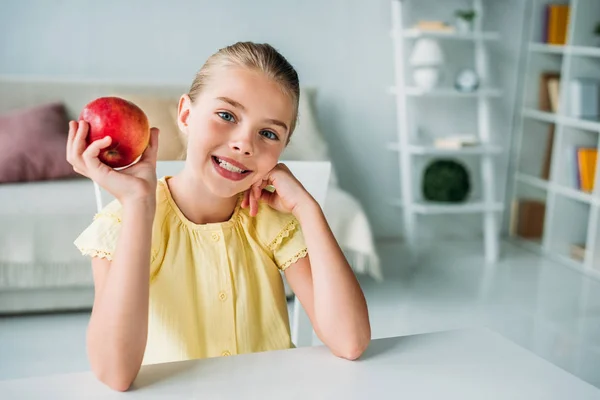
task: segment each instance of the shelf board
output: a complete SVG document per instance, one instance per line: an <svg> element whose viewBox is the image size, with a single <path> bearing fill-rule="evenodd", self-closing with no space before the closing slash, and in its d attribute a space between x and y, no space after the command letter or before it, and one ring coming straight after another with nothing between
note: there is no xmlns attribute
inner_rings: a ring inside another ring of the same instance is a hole
<svg viewBox="0 0 600 400"><path fill-rule="evenodd" d="M483 201L474 201L454 204L423 201L414 202L414 211L421 214L459 214L478 213L488 211L502 211L503 207L502 203L494 203L490 206L487 206Z"/></svg>
<svg viewBox="0 0 600 400"><path fill-rule="evenodd" d="M556 45L552 45L544 43L533 42L529 44L529 51L538 53L557 54L562 54L566 52L567 46Z"/></svg>
<svg viewBox="0 0 600 400"><path fill-rule="evenodd" d="M553 185L555 192L571 199L590 204L594 202L593 196L589 193L584 192L580 190L561 185L557 184Z"/></svg>
<svg viewBox="0 0 600 400"><path fill-rule="evenodd" d="M545 180L528 174L522 173L517 173L516 176L517 181L543 190L547 190L549 186L549 182Z"/></svg>
<svg viewBox="0 0 600 400"><path fill-rule="evenodd" d="M582 119L570 117L563 116L559 118L559 122L566 126L567 126L584 130L588 130L593 131L600 132L600 120Z"/></svg>
<svg viewBox="0 0 600 400"><path fill-rule="evenodd" d="M529 48L531 52L551 54L569 54L577 56L600 57L600 47L592 46L587 46L553 45L542 43L530 43Z"/></svg>
<svg viewBox="0 0 600 400"><path fill-rule="evenodd" d="M409 145L408 150L410 154L419 155L471 155L494 154L500 154L503 149L499 146L494 145L478 146L468 146L456 149L438 148L432 145ZM400 147L399 143L389 143L387 147L389 150L396 151L400 151Z"/></svg>
<svg viewBox="0 0 600 400"><path fill-rule="evenodd" d="M471 155L494 154L499 154L502 152L502 148L499 146L488 145L486 146L472 146L456 149L438 148L431 146L422 146L410 145L409 148L409 153L417 155L444 155L448 154L457 155Z"/></svg>
<svg viewBox="0 0 600 400"><path fill-rule="evenodd" d="M555 114L550 112L542 111L530 108L524 108L523 111L523 117L524 117L541 121L551 123L557 123L559 117Z"/></svg>
<svg viewBox="0 0 600 400"><path fill-rule="evenodd" d="M524 108L522 112L523 117L537 120L550 123L559 123L565 126L586 130L600 132L600 120L584 119L565 116L549 112L537 110L532 108Z"/></svg>
<svg viewBox="0 0 600 400"><path fill-rule="evenodd" d="M415 29L407 29L402 32L403 37L408 38L412 38L429 37L442 39L472 41L481 40L499 40L500 36L499 32L491 31L475 32L467 34L456 32L431 31Z"/></svg>
<svg viewBox="0 0 600 400"><path fill-rule="evenodd" d="M571 46L569 49L570 54L578 56L600 57L600 47L588 46Z"/></svg>
<svg viewBox="0 0 600 400"><path fill-rule="evenodd" d="M473 92L460 92L453 88L442 88L430 90L426 90L416 87L406 87L405 90L406 95L420 97L445 97L468 98L476 98L481 96L488 97L500 97L502 93L501 89L489 88L485 88L477 90ZM397 94L397 89L394 87L390 88L390 93Z"/></svg>
<svg viewBox="0 0 600 400"><path fill-rule="evenodd" d="M478 213L488 211L502 211L503 207L502 203L493 203L489 208L481 201L474 201L452 204L454 203L443 203L424 201L418 201L413 203L414 211L419 214L425 214L429 215L436 214L459 214ZM404 205L400 199L390 199L390 204L396 207L403 207Z"/></svg>

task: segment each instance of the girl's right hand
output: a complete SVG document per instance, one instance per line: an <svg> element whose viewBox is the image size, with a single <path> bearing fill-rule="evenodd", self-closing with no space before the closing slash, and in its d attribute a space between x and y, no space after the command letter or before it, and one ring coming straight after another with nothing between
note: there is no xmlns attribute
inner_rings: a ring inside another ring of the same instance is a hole
<svg viewBox="0 0 600 400"><path fill-rule="evenodd" d="M159 130L151 127L149 144L138 162L125 169L117 171L100 161L98 157L101 150L111 145L111 138L107 137L93 142L88 146L86 140L89 130L89 123L82 121L69 121L69 131L66 152L68 161L73 167L74 171L91 179L115 197L120 203L155 200L157 183L156 166L158 147L158 136Z"/></svg>

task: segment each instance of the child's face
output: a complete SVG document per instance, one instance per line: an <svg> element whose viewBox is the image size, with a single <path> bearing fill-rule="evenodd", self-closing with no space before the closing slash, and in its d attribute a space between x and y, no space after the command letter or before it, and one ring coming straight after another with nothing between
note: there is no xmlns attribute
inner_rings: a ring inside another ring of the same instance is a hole
<svg viewBox="0 0 600 400"><path fill-rule="evenodd" d="M208 83L192 105L188 95L182 96L179 106L179 127L188 137L187 162L197 179L201 180L211 192L220 197L231 197L248 189L251 185L260 180L278 163L279 157L286 144L293 115L293 104L290 98L283 93L279 85L262 73L242 68L229 67L219 69L212 74Z"/></svg>

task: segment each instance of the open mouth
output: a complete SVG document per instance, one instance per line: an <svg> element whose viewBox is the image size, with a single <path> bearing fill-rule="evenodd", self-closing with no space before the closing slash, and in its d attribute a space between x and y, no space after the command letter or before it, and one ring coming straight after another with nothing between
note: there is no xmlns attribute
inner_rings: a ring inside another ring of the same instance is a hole
<svg viewBox="0 0 600 400"><path fill-rule="evenodd" d="M232 163L214 156L212 156L213 160L217 163L220 165L219 166L229 171L239 173L244 173L251 172L250 170L239 168L241 167L237 166Z"/></svg>
<svg viewBox="0 0 600 400"><path fill-rule="evenodd" d="M247 169L245 166L232 160L227 160L220 158L216 156L212 156L211 158L216 169L219 174L224 177L231 180L240 180L253 171Z"/></svg>

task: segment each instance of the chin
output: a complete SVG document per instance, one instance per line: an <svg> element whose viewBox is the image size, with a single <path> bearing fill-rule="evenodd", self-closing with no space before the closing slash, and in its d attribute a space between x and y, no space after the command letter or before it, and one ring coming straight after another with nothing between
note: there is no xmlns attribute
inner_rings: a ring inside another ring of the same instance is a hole
<svg viewBox="0 0 600 400"><path fill-rule="evenodd" d="M220 187L217 185L211 185L211 187L209 187L210 191L217 197L221 198L226 199L234 197L243 192L247 189L241 188L243 189Z"/></svg>
<svg viewBox="0 0 600 400"><path fill-rule="evenodd" d="M254 182L250 176L243 180L238 182L230 181L218 175L211 171L208 175L206 180L208 189L217 197L226 199L234 197L250 188Z"/></svg>

